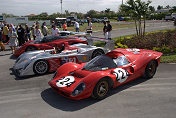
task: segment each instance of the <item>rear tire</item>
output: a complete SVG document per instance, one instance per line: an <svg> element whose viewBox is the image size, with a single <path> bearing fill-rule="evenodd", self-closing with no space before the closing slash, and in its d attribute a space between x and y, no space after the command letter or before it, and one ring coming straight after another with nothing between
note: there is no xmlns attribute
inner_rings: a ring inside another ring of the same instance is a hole
<svg viewBox="0 0 176 118"><path fill-rule="evenodd" d="M101 49L97 49L93 51L91 59L95 58L95 57L100 55L105 54L103 50Z"/></svg>
<svg viewBox="0 0 176 118"><path fill-rule="evenodd" d="M154 78L152 77L155 75L157 67L157 65L156 61L153 60L151 61L147 64L147 66L145 70L144 76L142 76L146 79Z"/></svg>
<svg viewBox="0 0 176 118"><path fill-rule="evenodd" d="M110 86L108 80L105 78L101 78L103 79L99 80L95 87L93 91L92 96L94 99L99 99L100 100L105 98L109 92L110 88Z"/></svg>
<svg viewBox="0 0 176 118"><path fill-rule="evenodd" d="M34 73L38 75L42 75L48 72L49 68L49 65L47 61L45 60L39 60L35 62L33 68Z"/></svg>

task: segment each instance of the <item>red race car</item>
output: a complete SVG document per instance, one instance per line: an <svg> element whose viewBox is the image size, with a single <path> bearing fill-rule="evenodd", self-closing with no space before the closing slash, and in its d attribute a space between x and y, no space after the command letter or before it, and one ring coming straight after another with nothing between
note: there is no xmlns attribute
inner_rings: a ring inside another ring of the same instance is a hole
<svg viewBox="0 0 176 118"><path fill-rule="evenodd" d="M102 99L106 97L110 89L110 88L114 88L133 80L142 76L147 79L152 78L155 74L157 68L160 63L160 58L162 54L162 53L154 51L142 49L116 49L104 55L103 55L96 57L87 63L78 64L74 63L67 63L61 66L54 75L53 79L48 82L51 87L59 94L66 97L77 100L87 98L91 96L94 98L98 99Z"/></svg>
<svg viewBox="0 0 176 118"><path fill-rule="evenodd" d="M87 41L85 40L81 40L81 38L70 37L58 36L47 36L41 39L36 40L27 42L18 48L16 49L14 54L15 56L19 56L23 53L27 51L40 50L53 49L53 47L61 47L61 44L65 42L68 42L69 46L70 45L78 43L82 43L87 44Z"/></svg>

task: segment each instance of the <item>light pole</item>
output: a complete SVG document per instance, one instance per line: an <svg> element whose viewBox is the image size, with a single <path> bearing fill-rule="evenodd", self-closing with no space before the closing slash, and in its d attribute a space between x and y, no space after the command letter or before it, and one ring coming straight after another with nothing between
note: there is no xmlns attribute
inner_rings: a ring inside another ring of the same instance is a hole
<svg viewBox="0 0 176 118"><path fill-rule="evenodd" d="M61 6L61 15L62 13L62 0L60 0Z"/></svg>
<svg viewBox="0 0 176 118"><path fill-rule="evenodd" d="M123 0L122 1L122 6L123 4Z"/></svg>

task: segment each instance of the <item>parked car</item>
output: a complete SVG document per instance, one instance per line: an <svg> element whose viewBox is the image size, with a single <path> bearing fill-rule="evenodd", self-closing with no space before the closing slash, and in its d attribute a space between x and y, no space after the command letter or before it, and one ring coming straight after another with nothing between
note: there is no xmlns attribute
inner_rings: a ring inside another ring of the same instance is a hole
<svg viewBox="0 0 176 118"><path fill-rule="evenodd" d="M166 15L165 18L166 21L171 20L173 20L172 16L170 15Z"/></svg>
<svg viewBox="0 0 176 118"><path fill-rule="evenodd" d="M52 79L48 82L51 87L59 94L65 97L78 100L90 97L90 96L96 99L101 99L105 98L108 94L108 93L111 88L115 88L128 82L138 78L142 76L147 79L151 78L154 76L158 66L160 63L160 58L162 54L162 53L154 51L142 49L116 49L104 55L98 56L97 56L87 63L82 63L78 64L74 63L67 63L58 68Z"/></svg>
<svg viewBox="0 0 176 118"><path fill-rule="evenodd" d="M105 54L109 50L100 47L92 46L85 44L75 44L70 46L66 43L62 43L65 45L62 45L63 47L57 50L51 49L53 50L42 50L27 52L18 57L14 66L13 69L17 76L21 77L31 75L37 74L40 75L44 74L48 72L52 72L56 71L58 67L65 63L72 62L79 63L80 61L82 62L86 62L90 60L99 55Z"/></svg>
<svg viewBox="0 0 176 118"><path fill-rule="evenodd" d="M176 13L172 13L171 15L173 20L175 20L176 18Z"/></svg>
<svg viewBox="0 0 176 118"><path fill-rule="evenodd" d="M39 50L53 49L53 47L61 47L61 44L64 42L68 42L70 46L71 45L77 43L82 43L87 44L87 41L86 40L82 40L78 37L74 37L58 36L47 36L45 37L40 39L29 41L25 43L15 50L14 54L15 56L19 56L23 53L28 51Z"/></svg>

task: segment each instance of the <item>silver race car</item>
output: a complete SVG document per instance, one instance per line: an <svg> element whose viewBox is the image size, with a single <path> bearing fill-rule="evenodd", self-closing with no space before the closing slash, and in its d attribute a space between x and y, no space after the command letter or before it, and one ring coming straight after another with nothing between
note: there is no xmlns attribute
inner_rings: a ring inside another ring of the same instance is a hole
<svg viewBox="0 0 176 118"><path fill-rule="evenodd" d="M48 72L52 72L56 71L58 67L59 67L63 64L69 62L73 62L77 63L82 62L86 62L99 55L101 55L106 53L109 51L108 49L94 46L92 46L85 44L76 44L69 46L68 44L64 44L61 49L42 50L27 52L26 52L17 58L16 62L13 68L16 75L20 77L25 76L37 74L40 75L44 74Z"/></svg>

